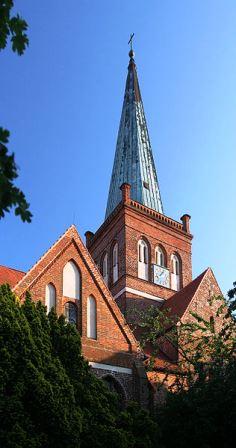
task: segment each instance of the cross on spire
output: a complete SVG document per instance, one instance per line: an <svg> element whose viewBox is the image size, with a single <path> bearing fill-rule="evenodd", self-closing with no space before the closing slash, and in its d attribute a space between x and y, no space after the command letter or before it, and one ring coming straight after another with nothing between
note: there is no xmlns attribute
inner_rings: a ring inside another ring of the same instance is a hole
<svg viewBox="0 0 236 448"><path fill-rule="evenodd" d="M130 45L130 49L132 52L133 48L133 44L132 46L133 42L134 34L133 32L131 35L130 33L130 38L128 42L128 45Z"/></svg>

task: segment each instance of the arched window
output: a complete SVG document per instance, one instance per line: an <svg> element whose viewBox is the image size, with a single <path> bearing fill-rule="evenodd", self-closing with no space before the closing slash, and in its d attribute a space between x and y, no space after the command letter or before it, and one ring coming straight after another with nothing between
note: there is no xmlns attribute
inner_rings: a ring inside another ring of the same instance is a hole
<svg viewBox="0 0 236 448"><path fill-rule="evenodd" d="M138 243L138 277L142 279L148 280L149 275L148 270L148 248L147 244L144 240L140 240Z"/></svg>
<svg viewBox="0 0 236 448"><path fill-rule="evenodd" d="M80 275L79 271L77 267L73 261L69 261L64 267L63 272L63 296L72 298L77 299L81 298L80 297Z"/></svg>
<svg viewBox="0 0 236 448"><path fill-rule="evenodd" d="M96 302L94 298L95 297L90 296L87 300L87 337L92 339L96 339L97 337L97 319Z"/></svg>
<svg viewBox="0 0 236 448"><path fill-rule="evenodd" d="M164 267L166 266L166 259L164 251L160 246L157 246L155 252L155 261L157 265Z"/></svg>
<svg viewBox="0 0 236 448"><path fill-rule="evenodd" d="M69 323L77 325L77 306L73 303L71 302L67 302L65 305L65 318L67 323Z"/></svg>
<svg viewBox="0 0 236 448"><path fill-rule="evenodd" d="M106 252L102 259L102 275L104 280L107 285L108 283L108 255Z"/></svg>
<svg viewBox="0 0 236 448"><path fill-rule="evenodd" d="M178 291L180 288L181 270L181 264L180 257L176 254L172 254L171 257L171 288L174 290Z"/></svg>
<svg viewBox="0 0 236 448"><path fill-rule="evenodd" d="M53 284L49 283L50 284L46 285L45 298L45 304L47 308L47 313L49 313L51 309L56 307L56 292L55 288Z"/></svg>
<svg viewBox="0 0 236 448"><path fill-rule="evenodd" d="M113 279L113 283L115 283L118 279L118 245L116 242L113 248L112 257L112 267Z"/></svg>
<svg viewBox="0 0 236 448"><path fill-rule="evenodd" d="M112 376L112 375L108 374L104 376L103 375L102 379L110 391L110 392L118 394L119 397L118 406L121 409L123 409L125 405L126 399L126 395L124 390L122 386L118 380Z"/></svg>

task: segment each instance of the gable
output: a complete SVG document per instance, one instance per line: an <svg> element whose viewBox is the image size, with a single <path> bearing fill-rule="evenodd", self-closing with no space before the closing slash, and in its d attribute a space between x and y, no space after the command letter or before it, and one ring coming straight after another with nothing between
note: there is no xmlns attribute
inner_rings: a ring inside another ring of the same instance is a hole
<svg viewBox="0 0 236 448"><path fill-rule="evenodd" d="M220 303L214 302L210 305L209 301L210 297L222 295L220 288L211 269L209 268L201 274L184 288L179 291L164 303L162 310L168 310L169 316L178 317L184 323L195 322L195 319L191 313L196 313L208 321L209 321L211 316L216 316L216 312ZM164 337L159 339L160 346L164 354L171 360L176 362L178 358L178 354L175 348L167 338ZM215 320L220 327L220 318Z"/></svg>
<svg viewBox="0 0 236 448"><path fill-rule="evenodd" d="M182 317L182 322L188 322L194 319L191 315L191 313L196 313L205 319L209 321L210 317L215 315L217 310L219 306L219 303L215 302L212 304L209 303L209 299L214 296L222 296L222 293L214 275L211 269L208 268L203 277L193 297L185 311Z"/></svg>
<svg viewBox="0 0 236 448"><path fill-rule="evenodd" d="M167 300L163 303L162 310L164 310L168 309L170 314L170 315L180 317L182 317L187 309L197 290L207 272L207 270L206 270L196 278L185 286L185 287L180 290Z"/></svg>
<svg viewBox="0 0 236 448"><path fill-rule="evenodd" d="M31 293L33 300L40 300L45 304L45 294L46 286L50 283L54 285L56 292L56 310L59 315L65 312L65 304L68 302L77 303L79 316L78 323L79 329L82 336L82 345L84 354L90 361L116 362L122 364L132 362L126 356L139 350L138 345L132 333L119 309L111 295L99 271L79 236L75 227L71 226L68 230L48 251L35 265L16 286L14 289L19 298L23 300L27 289ZM80 290L80 300L63 296L63 270L66 264L72 260L79 269L81 279ZM97 340L87 338L87 300L91 296L96 300L97 319Z"/></svg>

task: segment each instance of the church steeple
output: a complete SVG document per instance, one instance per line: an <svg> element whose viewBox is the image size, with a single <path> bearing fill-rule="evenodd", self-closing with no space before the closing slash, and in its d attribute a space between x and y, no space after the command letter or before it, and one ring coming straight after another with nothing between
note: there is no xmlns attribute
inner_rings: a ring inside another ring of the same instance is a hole
<svg viewBox="0 0 236 448"><path fill-rule="evenodd" d="M106 211L106 219L121 200L121 194L120 187L123 183L127 183L131 185L131 199L141 203L163 214L163 210L155 165L146 122L134 58L134 53L131 45L129 55L130 59L128 69L123 106L122 111L118 135L114 162Z"/></svg>

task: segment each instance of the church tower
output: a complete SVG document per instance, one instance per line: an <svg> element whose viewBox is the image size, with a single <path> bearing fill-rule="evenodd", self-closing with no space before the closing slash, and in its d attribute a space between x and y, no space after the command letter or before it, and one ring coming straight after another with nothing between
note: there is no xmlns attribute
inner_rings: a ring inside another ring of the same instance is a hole
<svg viewBox="0 0 236 448"><path fill-rule="evenodd" d="M139 85L133 51L131 47L129 54L129 63L122 111L112 174L107 204L105 220L96 233L86 232L86 245L102 273L104 280L121 309L125 313L130 305L137 304L155 305L159 306L177 291L188 284L192 279L191 254L191 242L192 238L189 225L190 218L188 214L183 215L180 223L164 214L159 185Z"/></svg>

